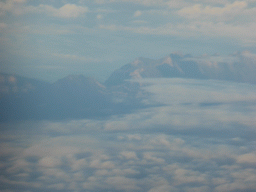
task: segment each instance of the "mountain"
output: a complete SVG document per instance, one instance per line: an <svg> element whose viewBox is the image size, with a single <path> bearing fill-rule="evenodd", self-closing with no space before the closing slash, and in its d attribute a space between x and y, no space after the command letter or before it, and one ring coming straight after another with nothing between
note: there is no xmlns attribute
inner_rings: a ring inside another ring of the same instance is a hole
<svg viewBox="0 0 256 192"><path fill-rule="evenodd" d="M226 59L217 55L211 56L192 57L191 55L171 54L164 58L156 60L143 58L139 58L115 71L111 75L103 84L92 78L85 77L82 75L71 75L63 78L53 83L48 83L43 81L22 77L17 75L0 73L0 121L9 121L33 119L47 119L51 120L85 118L95 118L128 113L139 108L149 107L142 102L149 94L142 89L139 81L128 81L131 80L136 80L144 78L182 78L205 79L213 79L252 83L256 84L256 56L247 52L242 52L231 56Z"/></svg>
<svg viewBox="0 0 256 192"><path fill-rule="evenodd" d="M36 115L37 98L32 95L39 91L47 89L51 84L42 81L29 78L22 77L14 74L8 74L0 73L0 121L25 119L32 116Z"/></svg>
<svg viewBox="0 0 256 192"><path fill-rule="evenodd" d="M0 98L6 96L8 96L16 94L24 94L32 91L38 88L41 89L50 85L50 84L39 80L28 78L22 77L14 74L10 74L0 73Z"/></svg>
<svg viewBox="0 0 256 192"><path fill-rule="evenodd" d="M94 79L85 77L81 75L71 75L51 84L41 81L23 77L16 75L0 74L1 83L0 84L0 107L1 105L0 114L0 121L34 119L55 119L78 118L101 116L107 114L112 102L109 94L105 86L104 86Z"/></svg>
<svg viewBox="0 0 256 192"><path fill-rule="evenodd" d="M206 57L204 56L196 58L189 55L175 54L171 54L164 58L157 60L148 59L142 58L137 59L131 63L125 65L119 69L113 72L110 77L106 80L105 84L108 86L115 86L123 84L127 80L131 79L152 78L182 78L205 79L213 79L233 81L240 82L252 83L256 84L256 59L247 52L243 52L233 56L232 55L232 60L221 60L219 56Z"/></svg>
<svg viewBox="0 0 256 192"><path fill-rule="evenodd" d="M94 79L85 77L82 75L71 75L62 79L50 85L47 90L41 91L36 92L38 100L38 107L42 113L42 117L49 119L54 118L52 119L79 118L97 116L101 116L106 112L109 107L111 102L111 98L109 94L107 89L100 83Z"/></svg>

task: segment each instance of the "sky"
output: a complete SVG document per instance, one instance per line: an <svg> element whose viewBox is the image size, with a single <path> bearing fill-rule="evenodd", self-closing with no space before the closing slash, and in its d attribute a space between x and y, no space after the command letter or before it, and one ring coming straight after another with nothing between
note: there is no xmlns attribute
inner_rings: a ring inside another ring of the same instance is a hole
<svg viewBox="0 0 256 192"><path fill-rule="evenodd" d="M103 82L113 71L139 57L158 59L174 52L180 52L197 56L206 54L211 55L216 54L227 55L246 50L255 53L256 32L256 0L237 1L229 0L102 0L60 0L56 1L50 0L0 0L0 72L13 73L28 77L37 78L51 82L71 74L81 74L95 78Z"/></svg>
<svg viewBox="0 0 256 192"><path fill-rule="evenodd" d="M256 190L256 120L256 85L211 80L165 79L145 79L140 81L143 90L151 94L142 101L149 104L160 104L124 115L116 115L106 119L88 119L57 121L29 121L0 123L1 134L0 139L0 190L4 192L50 191L63 192L71 191L78 192L82 191L99 192L142 192L230 192L245 191L252 192Z"/></svg>
<svg viewBox="0 0 256 192"><path fill-rule="evenodd" d="M138 192L205 192L219 192L256 191L256 85L215 80L202 80L173 78L169 79L156 78L137 80L142 90L142 103L149 106L122 114L96 119L35 120L0 122L0 190L4 192L53 191L64 192L71 191L78 192L82 191L101 192L113 191ZM52 82L71 74L82 74L86 76L93 77L102 82L115 70L139 57L159 59L175 52L193 55L192 59L204 61L209 59L215 61L229 63L238 60L255 64L256 44L256 0L237 1L229 0L60 0L0 0L0 72L16 74Z"/></svg>

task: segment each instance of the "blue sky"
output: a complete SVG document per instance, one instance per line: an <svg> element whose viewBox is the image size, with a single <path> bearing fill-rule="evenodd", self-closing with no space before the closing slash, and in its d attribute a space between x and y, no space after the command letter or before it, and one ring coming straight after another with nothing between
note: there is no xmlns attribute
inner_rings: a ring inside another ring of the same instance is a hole
<svg viewBox="0 0 256 192"><path fill-rule="evenodd" d="M49 81L54 81L70 74L83 74L104 81L112 71L133 60L138 57L145 57L155 59L161 58L173 52L189 53L196 56L206 54L212 55L216 53L227 55L239 51L247 50L255 53L256 32L256 0L250 0L239 1L223 0L125 0L61 0L57 1L49 0L2 0L0 4L0 71L19 74L24 76L37 78Z"/></svg>

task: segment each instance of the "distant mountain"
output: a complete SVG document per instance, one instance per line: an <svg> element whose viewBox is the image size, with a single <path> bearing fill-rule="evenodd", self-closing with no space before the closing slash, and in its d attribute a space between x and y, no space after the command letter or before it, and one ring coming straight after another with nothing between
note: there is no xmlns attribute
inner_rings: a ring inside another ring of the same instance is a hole
<svg viewBox="0 0 256 192"><path fill-rule="evenodd" d="M148 97L148 93L141 89L141 83L134 81L127 81L132 79L153 78L176 78L211 79L225 80L250 83L256 83L256 56L247 52L241 52L226 59L218 56L209 56L193 57L189 55L173 54L161 59L155 60L143 58L137 58L134 62L125 65L111 74L104 84L103 84L92 78L85 77L82 75L70 75L53 83L49 83L29 78L22 77L17 75L0 73L0 121L9 121L33 119L48 119L55 120L59 119L92 118L127 113L139 108L148 107L142 100Z"/></svg>
<svg viewBox="0 0 256 192"><path fill-rule="evenodd" d="M17 120L30 118L36 115L36 108L37 104L36 102L37 98L32 95L38 91L47 89L51 84L41 81L29 78L22 77L17 75L0 73L0 121L13 120Z"/></svg>
<svg viewBox="0 0 256 192"><path fill-rule="evenodd" d="M182 78L205 79L213 79L234 81L239 82L256 83L256 58L252 56L246 52L244 52L231 57L235 60L228 61L220 60L218 56L212 57L200 57L196 58L189 55L173 54L161 59L157 60L147 59L143 58L139 58L129 64L127 64L112 73L110 77L106 80L105 84L108 86L116 86L124 83L125 80L133 79L148 78Z"/></svg>
<svg viewBox="0 0 256 192"><path fill-rule="evenodd" d="M107 89L100 83L94 79L85 77L82 75L70 75L70 76L63 78L52 84L46 90L42 90L35 93L34 97L38 98L38 108L43 112L41 116L47 118L52 119L79 118L96 116L100 116L105 114L109 107L111 102L111 98L109 93Z"/></svg>
<svg viewBox="0 0 256 192"><path fill-rule="evenodd" d="M41 89L50 85L50 84L39 80L28 78L22 77L14 74L10 74L0 73L0 98L5 96L9 96L15 94L19 95L20 94L25 94L39 88L40 89Z"/></svg>
<svg viewBox="0 0 256 192"><path fill-rule="evenodd" d="M83 118L97 118L109 116L109 115L126 113L137 108L144 107L144 106L136 96L139 91L138 87L129 85L130 89L125 88L125 86L118 88L107 87L96 80L92 78L85 77L82 75L70 75L53 83L49 83L29 78L21 77L17 75L0 73L0 121L12 121L27 120L31 119L38 120L46 119L51 120L72 119Z"/></svg>
<svg viewBox="0 0 256 192"><path fill-rule="evenodd" d="M55 119L80 118L98 116L106 115L110 109L111 97L105 86L104 86L97 81L91 78L87 78L81 75L72 75L59 80L52 84L16 75L0 74L0 107L1 105L0 114L0 121L31 119Z"/></svg>

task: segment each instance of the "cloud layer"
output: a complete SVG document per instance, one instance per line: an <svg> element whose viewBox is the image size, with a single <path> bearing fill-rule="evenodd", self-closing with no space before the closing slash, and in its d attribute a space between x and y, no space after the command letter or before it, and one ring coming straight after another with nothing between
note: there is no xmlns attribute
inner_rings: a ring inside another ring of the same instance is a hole
<svg viewBox="0 0 256 192"><path fill-rule="evenodd" d="M142 110L123 116L117 116L104 120L79 120L59 122L47 122L49 121L1 124L0 164L1 174L0 178L1 190L6 191L113 191L217 191L252 191L256 189L255 133L256 124L254 119L256 110L255 99L255 86L217 81L203 81L175 79L170 80L164 79L154 80L144 80L144 89L152 93L151 97L144 101L158 106Z"/></svg>

